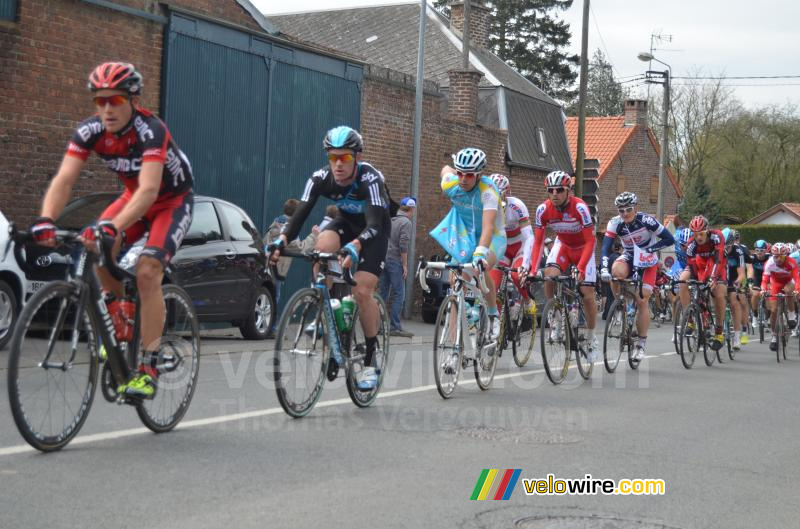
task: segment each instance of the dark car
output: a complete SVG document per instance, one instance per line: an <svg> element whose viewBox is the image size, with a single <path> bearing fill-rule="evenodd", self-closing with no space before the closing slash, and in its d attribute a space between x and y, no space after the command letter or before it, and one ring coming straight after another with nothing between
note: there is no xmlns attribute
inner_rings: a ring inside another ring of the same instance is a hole
<svg viewBox="0 0 800 529"><path fill-rule="evenodd" d="M442 270L427 269L426 274L426 282L429 288L429 292L423 292L421 311L422 318L424 322L432 324L436 322L436 318L441 304L444 299L450 292L450 288L449 273ZM541 283L536 283L534 290L534 297L540 314L546 301ZM432 262L445 260L449 260L437 254L433 256L428 260Z"/></svg>
<svg viewBox="0 0 800 529"><path fill-rule="evenodd" d="M203 196L195 196L192 222L181 246L172 260L165 274L165 282L181 285L192 298L200 323L227 322L239 328L246 339L266 339L275 318L274 282L266 262L263 244L250 218L242 209L231 203L220 199ZM113 193L96 193L70 201L55 223L61 228L77 230L93 222L118 195ZM63 278L67 271L64 259L50 249L39 248L27 252L26 261L38 270L37 277L43 279ZM131 253L121 260L130 260Z"/></svg>

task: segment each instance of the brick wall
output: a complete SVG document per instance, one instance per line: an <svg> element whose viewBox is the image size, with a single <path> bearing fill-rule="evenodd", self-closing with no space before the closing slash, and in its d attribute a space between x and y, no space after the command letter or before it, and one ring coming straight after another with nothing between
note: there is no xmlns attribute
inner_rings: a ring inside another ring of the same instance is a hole
<svg viewBox="0 0 800 529"><path fill-rule="evenodd" d="M94 112L86 86L86 78L94 65L109 60L124 60L134 63L144 76L143 106L158 111L163 37L164 27L158 23L75 0L27 0L20 2L18 22L0 26L0 133L0 210L10 219L26 225L37 213L47 184L57 170L70 136L76 124ZM254 29L260 28L235 0L169 0L169 4ZM73 192L76 197L94 191L119 189L115 177L92 156ZM160 14L165 12L158 2L150 0L118 0L118 4Z"/></svg>
<svg viewBox="0 0 800 529"><path fill-rule="evenodd" d="M479 46L485 49L489 49L489 39L491 28L491 10L484 6L482 1L472 0L470 4L470 47ZM464 21L464 1L450 3L450 27L460 33L463 33Z"/></svg>
<svg viewBox="0 0 800 529"><path fill-rule="evenodd" d="M468 125L473 125L477 123L478 104L478 84L483 74L477 70L470 69L466 70L448 70L449 80L448 109L449 119L467 124Z"/></svg>

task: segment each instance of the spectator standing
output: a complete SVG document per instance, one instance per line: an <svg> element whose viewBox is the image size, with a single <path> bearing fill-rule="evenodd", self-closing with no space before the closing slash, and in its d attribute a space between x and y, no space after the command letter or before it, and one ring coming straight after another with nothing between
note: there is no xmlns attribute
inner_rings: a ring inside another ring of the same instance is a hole
<svg viewBox="0 0 800 529"><path fill-rule="evenodd" d="M405 297L404 281L408 274L408 248L411 238L413 227L413 211L417 204L416 198L406 197L401 200L397 216L393 217L390 239L383 272L380 281L380 294L389 308L390 314L390 336L412 337L413 334L402 329L400 315ZM389 303L390 290L394 294L392 304Z"/></svg>

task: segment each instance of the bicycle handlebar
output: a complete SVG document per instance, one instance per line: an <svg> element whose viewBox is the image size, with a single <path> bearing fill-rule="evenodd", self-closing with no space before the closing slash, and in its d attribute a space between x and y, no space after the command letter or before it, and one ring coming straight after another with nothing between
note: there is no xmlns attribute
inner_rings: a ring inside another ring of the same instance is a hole
<svg viewBox="0 0 800 529"><path fill-rule="evenodd" d="M339 257L337 253L314 251L307 253L296 251L286 250L285 248L281 250L281 257L296 258L304 259L313 263L324 261L338 261ZM330 275L343 278L345 282L352 286L356 286L357 282L353 279L352 268L344 268L341 273L329 270L327 271ZM267 250L269 255L276 249L273 245L268 245Z"/></svg>
<svg viewBox="0 0 800 529"><path fill-rule="evenodd" d="M471 272L475 271L475 267L472 263L462 264L452 264L445 262L426 262L423 256L419 260L418 272L419 280L421 288L426 292L430 291L426 281L426 271L429 269L447 270L462 272L464 271ZM480 265L481 273L477 274L479 286L484 295L488 293L488 289L484 277L486 270L483 269L483 265Z"/></svg>

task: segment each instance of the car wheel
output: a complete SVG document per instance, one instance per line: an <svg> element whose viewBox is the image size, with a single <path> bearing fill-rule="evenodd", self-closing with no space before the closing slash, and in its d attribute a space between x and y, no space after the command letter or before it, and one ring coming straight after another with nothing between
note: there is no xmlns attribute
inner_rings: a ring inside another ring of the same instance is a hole
<svg viewBox="0 0 800 529"><path fill-rule="evenodd" d="M0 349L4 348L10 339L13 333L14 326L16 322L18 314L18 308L17 299L13 289L9 284L4 281L0 280Z"/></svg>
<svg viewBox="0 0 800 529"><path fill-rule="evenodd" d="M244 338L250 340L262 340L266 339L272 327L275 316L275 305L273 297L269 290L262 286L257 288L251 304L251 308L248 317L239 327Z"/></svg>

